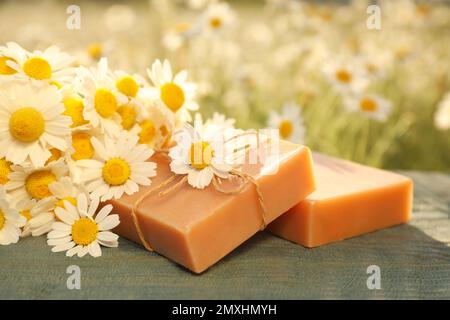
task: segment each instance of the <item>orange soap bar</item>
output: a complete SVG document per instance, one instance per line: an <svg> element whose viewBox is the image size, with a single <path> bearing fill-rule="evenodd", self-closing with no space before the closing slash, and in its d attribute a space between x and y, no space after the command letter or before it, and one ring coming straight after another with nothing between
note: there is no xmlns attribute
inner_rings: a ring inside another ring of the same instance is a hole
<svg viewBox="0 0 450 320"><path fill-rule="evenodd" d="M353 237L380 229L407 222L410 218L412 208L413 190L412 180L401 175L369 167L317 153L313 153L314 167L317 185L316 191L286 213L269 225L268 230L276 235L307 247L315 247L329 243Z"/></svg>
<svg viewBox="0 0 450 320"><path fill-rule="evenodd" d="M146 240L156 252L176 262L197 273L204 271L261 229L263 213L255 186L249 182L239 194L230 195L218 192L212 184L203 190L195 189L187 183L166 195L151 194L139 206L137 212L139 223ZM285 142L280 142L281 153L277 163L279 164L277 173L273 175L264 174L269 168L260 164L244 165L242 171L252 175L256 179L264 200L267 224L314 192L315 184L312 168L311 153L307 147ZM173 175L169 169L167 158L156 154L151 160L157 162L157 176L153 178L151 187L144 187L136 194L111 201L122 222L115 230L118 234L133 241L141 243L131 216L131 209L137 200L151 188L159 185Z"/></svg>

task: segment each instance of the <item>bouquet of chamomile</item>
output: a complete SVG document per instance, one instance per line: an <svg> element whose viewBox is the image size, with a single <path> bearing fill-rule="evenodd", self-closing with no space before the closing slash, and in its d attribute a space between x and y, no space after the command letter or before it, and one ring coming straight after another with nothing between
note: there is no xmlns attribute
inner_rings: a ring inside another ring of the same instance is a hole
<svg viewBox="0 0 450 320"><path fill-rule="evenodd" d="M188 75L185 70L174 74L168 61L161 62L157 60L147 71L148 79L139 75L109 69L107 58L101 58L96 66L89 68L77 65L73 57L54 46L42 51L28 51L12 42L0 47L0 245L16 244L21 237L46 235L53 252L66 252L67 256L101 256L101 247L118 247L118 236L111 232L120 222L111 205L101 205L106 201L137 192L141 186L148 186L156 173L156 164L148 160L154 152L167 147L175 131L184 128L192 119L190 112L199 108L195 100L196 85L188 80ZM189 182L192 186L201 188L210 183L212 174L189 175ZM220 126L233 126L233 122L216 114L214 121Z"/></svg>

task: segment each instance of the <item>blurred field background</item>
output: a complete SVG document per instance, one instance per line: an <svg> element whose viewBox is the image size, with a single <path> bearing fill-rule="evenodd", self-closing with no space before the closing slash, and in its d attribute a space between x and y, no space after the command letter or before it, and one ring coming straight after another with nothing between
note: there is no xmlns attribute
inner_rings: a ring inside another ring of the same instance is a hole
<svg viewBox="0 0 450 320"><path fill-rule="evenodd" d="M216 111L236 119L236 126L243 128L262 128L267 127L271 112L280 112L287 102L300 109L301 120L293 123L306 129L302 140L313 149L382 168L443 171L450 172L450 96L445 97L450 90L450 6L445 2L399 0L377 2L381 10L381 30L369 30L366 26L368 1L231 1L221 9L211 13L209 0L99 1L0 1L0 42L16 41L28 50L42 49L54 44L77 56L82 64L94 64L100 56L109 57L111 68L144 74L155 58L167 58L179 69L188 69L190 78L198 83L200 110L204 117L210 116ZM373 95L383 99L391 106L383 122L368 116L368 112L349 111L349 98ZM365 84L363 92L351 93L330 77L332 67L335 72L345 67L353 79ZM77 4L81 9L81 30L66 29L67 6ZM207 22L211 28L203 28Z"/></svg>

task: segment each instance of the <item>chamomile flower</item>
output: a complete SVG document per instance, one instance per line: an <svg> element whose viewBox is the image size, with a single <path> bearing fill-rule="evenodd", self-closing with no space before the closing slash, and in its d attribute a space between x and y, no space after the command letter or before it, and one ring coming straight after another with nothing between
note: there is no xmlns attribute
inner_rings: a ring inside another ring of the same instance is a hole
<svg viewBox="0 0 450 320"><path fill-rule="evenodd" d="M121 118L121 122L120 123L123 129L128 130L132 128L136 123L137 121L141 121L144 117L148 117L145 106L145 90L141 90L141 88L148 85L147 81L144 78L137 74L132 75L121 71L115 71L114 76L116 89L127 98L127 102L118 106L118 112Z"/></svg>
<svg viewBox="0 0 450 320"><path fill-rule="evenodd" d="M38 50L31 53L23 50L17 44L9 45L9 47L13 49L17 54L15 56L13 61L9 63L10 67L16 71L19 76L36 81L43 81L47 83L53 83L60 84L70 82L74 72L74 68L71 67L75 59L68 54L63 52L57 46L52 46L43 51Z"/></svg>
<svg viewBox="0 0 450 320"><path fill-rule="evenodd" d="M437 128L443 130L445 130L450 129L450 93L447 93L447 94L441 102L440 102L434 115L434 122Z"/></svg>
<svg viewBox="0 0 450 320"><path fill-rule="evenodd" d="M89 70L84 68L80 69L79 76L78 90L85 97L85 104L83 112L83 117L94 127L100 129L102 133L105 133L111 136L116 136L120 131L120 125L121 119L117 111L120 105L127 103L128 99L116 89L112 74L108 67L107 58L101 58L96 68Z"/></svg>
<svg viewBox="0 0 450 320"><path fill-rule="evenodd" d="M78 195L82 193L87 194L83 186L75 184L69 177L63 177L59 180L49 185L49 189L51 193L56 200L56 206L64 208L64 201L67 201L76 206L76 199Z"/></svg>
<svg viewBox="0 0 450 320"><path fill-rule="evenodd" d="M68 146L67 139L70 138L70 125L71 121L69 117L62 115L64 108L61 102L61 95L54 86L38 87L34 86L29 83L23 84L14 81L1 83L0 98L0 158L5 158L15 164L22 164L29 160L36 166L43 166L52 153L47 149L54 148L64 152Z"/></svg>
<svg viewBox="0 0 450 320"><path fill-rule="evenodd" d="M26 237L30 235L35 236L40 236L47 233L51 230L51 224L55 221L54 210L56 201L53 197L50 197L37 201L34 199L31 200L27 199L21 201L16 204L16 208L22 216L26 218L27 221L24 227L22 232L21 237Z"/></svg>
<svg viewBox="0 0 450 320"><path fill-rule="evenodd" d="M170 63L166 60L162 63L158 59L153 64L151 69L147 70L148 75L155 87L150 89L150 96L159 101L170 110L177 115L177 118L181 121L190 121L191 117L188 111L193 111L198 109L198 105L194 100L196 92L196 84L187 81L187 71L183 70L173 76Z"/></svg>
<svg viewBox="0 0 450 320"><path fill-rule="evenodd" d="M85 100L77 93L70 87L65 87L59 91L61 91L63 95L63 99L64 110L63 115L70 117L72 121L70 127L80 129L85 128L89 126L89 121L84 118Z"/></svg>
<svg viewBox="0 0 450 320"><path fill-rule="evenodd" d="M140 93L140 89L146 84L146 80L136 73L132 75L123 71L116 71L113 73L115 82L116 89L121 93L130 99L138 97Z"/></svg>
<svg viewBox="0 0 450 320"><path fill-rule="evenodd" d="M19 242L19 237L21 233L21 228L26 224L26 218L19 214L18 211L12 208L11 207L6 199L6 195L3 189L4 188L0 188L0 245L7 245Z"/></svg>
<svg viewBox="0 0 450 320"><path fill-rule="evenodd" d="M215 175L221 178L228 178L232 166L225 161L226 157L223 143L223 139L218 139L218 134L217 130L204 130L202 135L187 123L183 128L174 134L174 139L178 144L170 149L169 154L172 160L170 164L170 168L174 173L188 176L188 183L195 188L202 189L208 186Z"/></svg>
<svg viewBox="0 0 450 320"><path fill-rule="evenodd" d="M146 103L140 99L134 98L129 102L118 107L118 113L121 119L120 124L123 130L131 131L135 126L141 123L145 119L149 118L149 114L148 109L144 107Z"/></svg>
<svg viewBox="0 0 450 320"><path fill-rule="evenodd" d="M109 56L114 47L113 42L109 41L103 42L95 42L89 43L83 50L76 52L76 60L79 65L88 66L94 65L96 63L103 57Z"/></svg>
<svg viewBox="0 0 450 320"><path fill-rule="evenodd" d="M287 140L297 143L303 143L305 136L305 129L302 118L301 113L301 107L292 102L284 105L281 113L271 112L269 116L268 124L269 128L278 129L281 138Z"/></svg>
<svg viewBox="0 0 450 320"><path fill-rule="evenodd" d="M67 165L69 172L70 177L74 183L79 184L82 182L82 176L83 170L76 164L80 160L93 159L95 156L95 152L94 147L91 142L91 137L96 137L102 140L104 135L96 128L82 127L73 129L72 135L71 144L68 149L64 155L64 159Z"/></svg>
<svg viewBox="0 0 450 320"><path fill-rule="evenodd" d="M391 110L392 104L391 102L379 96L370 94L368 95L354 95L348 96L344 98L344 105L348 111L353 112L359 112L372 119L382 122L386 120Z"/></svg>
<svg viewBox="0 0 450 320"><path fill-rule="evenodd" d="M202 23L203 29L206 34L213 34L225 30L231 26L235 20L235 16L228 3L224 2L213 2L209 4L204 13L202 19Z"/></svg>
<svg viewBox="0 0 450 320"><path fill-rule="evenodd" d="M5 189L11 197L13 204L15 204L22 200L29 200L33 199L40 200L52 196L49 187L50 184L59 180L59 179L67 174L67 167L62 158L53 162L52 162L45 166L37 168L30 166L25 166L11 165L11 172L8 176L9 180L5 185Z"/></svg>
<svg viewBox="0 0 450 320"><path fill-rule="evenodd" d="M355 61L354 62L350 61L346 62L338 61L332 61L325 64L322 70L328 80L333 86L337 91L345 93L350 92L360 92L366 88L369 84L369 79L366 73L362 68L358 68L359 64Z"/></svg>
<svg viewBox="0 0 450 320"><path fill-rule="evenodd" d="M62 177L60 180L50 184L48 188L52 195L37 202L34 200L27 200L23 201L25 206L32 204L34 205L30 208L23 208L30 211L21 211L21 214L27 217L28 222L25 228L24 232L28 230L34 236L39 236L48 233L51 229L53 223L56 222L55 209L58 208L65 208L65 200L75 206L77 203L76 198L82 193L87 194L84 189L74 184L72 180L68 177ZM20 204L16 205L19 209Z"/></svg>
<svg viewBox="0 0 450 320"><path fill-rule="evenodd" d="M83 194L81 194L77 197L76 206L72 205L68 200L64 202L64 208L60 207L56 208L55 212L60 221L52 224L52 231L48 233L47 238L48 245L53 246L52 251L57 252L66 251L66 256L71 256L78 255L78 257L82 257L89 253L93 257L100 257L102 253L100 245L107 247L118 247L118 236L110 231L121 223L117 214L110 214L113 208L110 204L105 206L96 214L99 204L98 198L91 201Z"/></svg>
<svg viewBox="0 0 450 320"><path fill-rule="evenodd" d="M133 135L137 135L139 138L138 142L141 144L145 144L152 148L160 148L167 144L174 129L175 124L175 120L172 113L168 109L157 104L152 104L146 107L146 117L139 120L129 132Z"/></svg>
<svg viewBox="0 0 450 320"><path fill-rule="evenodd" d="M94 147L97 159L85 160L80 160L76 163L83 171L82 175L91 199L99 197L103 202L113 198L118 199L125 193L131 195L139 190L139 185L149 186L151 182L150 178L156 176L156 163L147 161L152 155L154 151L147 146L142 144L138 144L139 137L121 134L117 140L113 140L105 136L104 144L96 138L92 138L91 142Z"/></svg>
<svg viewBox="0 0 450 320"><path fill-rule="evenodd" d="M22 61L26 60L28 52L16 43L14 42L9 42L4 46L0 46L0 76L7 76L16 74L18 71L14 68L18 61Z"/></svg>

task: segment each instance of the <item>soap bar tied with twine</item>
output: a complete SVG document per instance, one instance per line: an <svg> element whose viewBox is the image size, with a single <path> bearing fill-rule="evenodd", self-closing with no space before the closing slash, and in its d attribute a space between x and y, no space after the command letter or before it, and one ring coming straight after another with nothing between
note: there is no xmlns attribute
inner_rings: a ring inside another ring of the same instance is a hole
<svg viewBox="0 0 450 320"><path fill-rule="evenodd" d="M216 191L228 195L235 195L241 193L250 182L253 186L254 185L258 200L259 205L261 209L261 226L260 230L264 230L267 225L267 213L262 192L256 179L251 175L238 168L232 168L228 173L228 179L234 179L239 182L235 188L225 188L223 185L223 180L224 178L214 175L212 179L212 183ZM163 197L176 191L177 189L188 181L188 176L186 175L175 174L155 187L142 194L135 202L132 207L131 212L132 219L139 238L141 242L148 251L154 251L150 244L147 241L143 233L136 213L140 204L146 199L156 192L159 197ZM229 143L239 138L250 135L254 135L256 138L256 147L259 148L260 144L259 134L254 131L245 131L234 136L226 140L224 144ZM161 149L154 152L164 156L170 160L169 149ZM251 145L247 144L241 148L234 149L232 153L236 154L244 149L246 152Z"/></svg>

